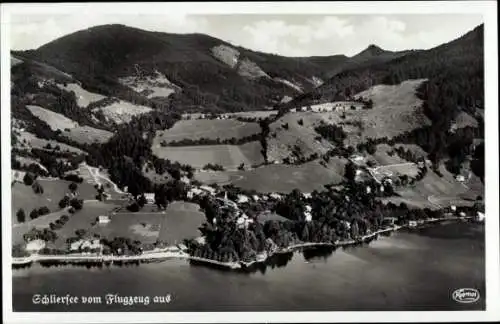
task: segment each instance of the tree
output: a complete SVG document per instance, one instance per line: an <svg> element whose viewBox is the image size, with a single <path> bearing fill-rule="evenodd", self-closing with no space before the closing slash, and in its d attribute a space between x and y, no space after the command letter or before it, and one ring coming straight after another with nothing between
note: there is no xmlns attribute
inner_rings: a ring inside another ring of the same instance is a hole
<svg viewBox="0 0 500 324"><path fill-rule="evenodd" d="M75 231L75 235L80 239L81 239L86 235L87 231L84 229L79 229Z"/></svg>
<svg viewBox="0 0 500 324"><path fill-rule="evenodd" d="M346 164L345 169L344 177L345 176L349 181L354 181L356 176L356 171L357 169L355 165L350 161Z"/></svg>
<svg viewBox="0 0 500 324"><path fill-rule="evenodd" d="M34 181L32 185L32 187L33 191L37 194L43 194L44 192L44 190L40 183L38 181Z"/></svg>
<svg viewBox="0 0 500 324"><path fill-rule="evenodd" d="M238 168L238 170L244 170L245 168L244 167L244 163L241 163Z"/></svg>
<svg viewBox="0 0 500 324"><path fill-rule="evenodd" d="M64 208L68 206L70 202L70 198L68 196L64 196L64 198L60 200L59 205L60 208Z"/></svg>
<svg viewBox="0 0 500 324"><path fill-rule="evenodd" d="M30 218L33 219L34 219L38 218L39 214L38 215L38 211L37 209L33 209L30 214Z"/></svg>
<svg viewBox="0 0 500 324"><path fill-rule="evenodd" d="M69 186L68 186L70 191L74 193L77 190L78 186L75 182L71 182L73 183L69 184Z"/></svg>
<svg viewBox="0 0 500 324"><path fill-rule="evenodd" d="M29 172L27 172L23 178L23 181L25 185L32 185L34 181L34 177L35 178L33 174Z"/></svg>
<svg viewBox="0 0 500 324"><path fill-rule="evenodd" d="M79 210L83 208L83 200L75 198L73 198L72 200L71 198L70 204L75 210Z"/></svg>
<svg viewBox="0 0 500 324"><path fill-rule="evenodd" d="M143 194L141 195L140 195L137 202L140 208L144 207L145 204L147 204L147 200L144 194Z"/></svg>
<svg viewBox="0 0 500 324"><path fill-rule="evenodd" d="M16 214L18 222L20 223L25 222L25 218L26 218L24 210L22 208L18 210Z"/></svg>

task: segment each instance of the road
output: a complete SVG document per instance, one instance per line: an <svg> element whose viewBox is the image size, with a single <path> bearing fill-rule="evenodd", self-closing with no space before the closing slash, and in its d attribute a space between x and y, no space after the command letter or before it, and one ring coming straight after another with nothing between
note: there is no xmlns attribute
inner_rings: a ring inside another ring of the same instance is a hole
<svg viewBox="0 0 500 324"><path fill-rule="evenodd" d="M101 179L109 183L113 186L114 191L119 194L126 194L126 193L119 189L119 188L115 183L105 176L101 175L99 171L99 168L90 166L85 163L82 165L85 166L90 174L93 178L96 184L100 186L102 185L101 181L99 180Z"/></svg>

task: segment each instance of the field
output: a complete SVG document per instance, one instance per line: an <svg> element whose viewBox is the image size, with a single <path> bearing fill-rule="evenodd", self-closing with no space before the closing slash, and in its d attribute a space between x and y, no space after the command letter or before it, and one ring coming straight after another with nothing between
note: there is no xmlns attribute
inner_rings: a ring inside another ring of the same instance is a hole
<svg viewBox="0 0 500 324"><path fill-rule="evenodd" d="M106 98L104 95L99 94L90 92L84 89L79 85L75 83L70 83L65 86L60 84L56 85L61 89L65 90L69 92L74 92L76 97L78 106L83 108L87 107L90 103L96 102Z"/></svg>
<svg viewBox="0 0 500 324"><path fill-rule="evenodd" d="M84 229L91 233L98 233L101 225L97 224L93 226L91 225L99 215L107 215L111 213L113 209L117 208L120 206L109 202L89 201L84 203L83 209L72 215L68 213L65 214L69 216L68 222L58 231L57 230L58 238L55 243L58 248L64 248L66 245L66 239L75 236L75 231L79 229Z"/></svg>
<svg viewBox="0 0 500 324"><path fill-rule="evenodd" d="M15 183L12 187L12 206L11 211L13 223L17 223L16 214L19 208L23 208L25 212L27 222L29 219L29 214L33 209L47 206L52 212L60 209L58 205L59 202L69 190L68 187L71 182L64 180L38 180L44 190L44 194L35 194L32 188L22 183ZM96 191L94 187L87 183L83 182L82 184L78 184L79 199L95 199Z"/></svg>
<svg viewBox="0 0 500 324"><path fill-rule="evenodd" d="M95 128L88 126L77 126L79 127L71 128L70 131L65 131L64 130L62 134L68 137L76 142L83 144L91 144L96 142L100 143L104 143L108 141L113 135L113 133L108 131Z"/></svg>
<svg viewBox="0 0 500 324"><path fill-rule="evenodd" d="M135 91L143 94L147 96L147 98L162 97L167 97L179 90L181 88L170 82L166 77L166 76L158 72L157 71L155 76L148 76L139 78L135 76L120 78L119 82L129 87Z"/></svg>
<svg viewBox="0 0 500 324"><path fill-rule="evenodd" d="M98 108L94 108L92 111L100 110L107 119L112 121L118 124L130 122L133 116L143 114L152 111L152 108L144 106L137 105L121 100L111 104L107 106Z"/></svg>
<svg viewBox="0 0 500 324"><path fill-rule="evenodd" d="M424 205L431 205L435 207L444 207L452 204L457 205L471 205L478 194L484 196L484 188L476 177L472 176L466 183L462 184L455 180L451 174L447 172L441 164L440 170L444 177L440 177L435 173L429 170L425 177L414 186L396 191L402 198L411 200L414 204L418 203Z"/></svg>
<svg viewBox="0 0 500 324"><path fill-rule="evenodd" d="M258 123L241 122L233 119L223 120L207 120L209 119L199 120L194 119L192 120L182 120L177 122L172 128L162 131L157 131L156 136L154 140L154 144L157 144L164 140L168 143L172 141L178 141L184 139L196 140L202 138L215 139L220 138L221 140L234 138L238 139L244 137L260 133L261 129Z"/></svg>
<svg viewBox="0 0 500 324"><path fill-rule="evenodd" d="M41 107L32 105L25 106L31 111L31 113L49 125L53 131L61 130L63 135L79 143L86 144L90 144L96 142L103 143L108 141L113 135L111 132L87 126L81 126L76 122L68 118L63 115Z"/></svg>
<svg viewBox="0 0 500 324"><path fill-rule="evenodd" d="M204 214L197 210L200 208L195 204L184 202L174 202L169 205L164 213L160 212L139 212L135 213L119 212L111 216L111 222L105 225L96 225L92 230L93 233L97 233L104 237L111 239L118 236L127 237L133 240L139 240L144 243L154 243L159 239L170 244L179 243L186 238L193 238L200 235L198 229L205 220Z"/></svg>
<svg viewBox="0 0 500 324"><path fill-rule="evenodd" d="M391 86L387 85L376 85L365 91L358 93L355 97L362 97L367 100L370 99L373 101L373 108L360 110L347 110L345 113L345 119L341 118L344 113L335 111L329 112L304 112L290 113L277 121L278 125L282 124L286 119L288 115L295 122L289 122L289 125L295 124L299 119L303 119L305 125L317 125L322 120L327 123L341 125L347 134L345 144L354 146L368 138L393 137L403 132L408 131L426 125L430 124L430 122L421 109L421 100L416 97L415 93L417 88L425 80L407 80L398 85ZM312 132L312 127L308 126Z"/></svg>
<svg viewBox="0 0 500 324"><path fill-rule="evenodd" d="M153 146L152 150L155 155L161 158L168 159L172 161L177 161L183 164L188 164L196 168L201 168L208 163L215 164L219 164L228 169L236 169L243 162L247 167L251 165L263 163L264 161L261 151L261 147L260 142L251 142L241 145L217 145L195 146L169 147L162 147L158 144Z"/></svg>
<svg viewBox="0 0 500 324"><path fill-rule="evenodd" d="M27 166L31 164L35 164L39 166L42 169L48 172L48 171L45 166L44 166L38 161L32 158L20 156L17 156L14 158L22 164Z"/></svg>
<svg viewBox="0 0 500 324"><path fill-rule="evenodd" d="M66 152L72 152L76 154L87 154L87 153L75 147L62 143L58 142L54 140L48 140L40 138L33 134L28 132L22 131L24 132L20 132L20 136L18 136L19 141L16 145L17 148L22 149L26 149L26 145L28 148L32 148L45 149L46 144L50 144L52 148L59 146L62 152L68 151ZM24 140L26 140L26 144L23 143ZM51 149L47 151L53 151Z"/></svg>
<svg viewBox="0 0 500 324"><path fill-rule="evenodd" d="M63 115L41 107L32 105L27 105L26 108L35 116L41 120L48 124L53 131L61 130L62 131L67 128L72 129L70 128L78 127L78 123L68 118Z"/></svg>
<svg viewBox="0 0 500 324"><path fill-rule="evenodd" d="M24 242L23 235L30 231L33 228L42 229L48 227L51 222L55 222L58 219L63 215L70 215L66 210L60 210L30 221L20 224L16 224L12 226L12 244L19 244Z"/></svg>
<svg viewBox="0 0 500 324"><path fill-rule="evenodd" d="M269 165L246 171L201 172L197 172L194 177L200 181L208 184L217 183L221 185L229 183L233 184L238 187L248 190L255 190L259 192L275 192L288 193L297 188L304 192L311 192L315 190L323 190L325 184L340 183L343 179L343 165L339 163L337 169L342 170L342 174L330 168L322 167L316 160L299 166L287 165Z"/></svg>
<svg viewBox="0 0 500 324"><path fill-rule="evenodd" d="M315 139L319 134L315 132L314 128L319 120L318 116L314 116L315 113L311 112L301 113L289 113L284 116L270 125L270 136L268 136L268 148L267 152L269 161L281 161L285 158L290 157L295 146L299 147L303 156L308 156L315 153L323 154L333 147L328 141L319 141ZM281 127L288 123L288 130ZM303 125L297 123L302 119ZM273 134L277 134L275 138Z"/></svg>

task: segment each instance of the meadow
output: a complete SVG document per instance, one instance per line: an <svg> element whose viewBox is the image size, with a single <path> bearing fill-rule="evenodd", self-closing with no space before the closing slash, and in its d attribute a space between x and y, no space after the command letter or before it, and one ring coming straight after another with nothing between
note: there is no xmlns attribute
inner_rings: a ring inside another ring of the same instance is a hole
<svg viewBox="0 0 500 324"><path fill-rule="evenodd" d="M238 139L260 133L261 129L258 123L243 122L233 119L219 120L215 119L211 120L207 119L200 120L196 119L190 120L179 120L172 128L162 131L157 131L154 141L154 145L162 142L160 141L165 141L168 143L172 141L179 141L185 139L195 140L203 138L212 139L214 140L218 138L222 140L234 138Z"/></svg>
<svg viewBox="0 0 500 324"><path fill-rule="evenodd" d="M325 168L316 161L312 161L301 165L283 165L278 164L268 165L254 169L245 171L200 172L195 173L195 179L208 184L217 183L221 185L230 183L243 189L250 190L255 190L259 192L275 192L288 193L297 188L304 192L311 192L314 190L323 190L325 184L335 184L340 183L343 179L343 169L339 163L337 170L342 169L342 173L340 173L333 168Z"/></svg>
<svg viewBox="0 0 500 324"><path fill-rule="evenodd" d="M260 142L251 142L240 145L215 145L193 146L171 147L162 147L159 145L154 145L152 149L154 154L159 157L164 159L168 159L172 161L177 161L182 164L188 164L196 168L201 168L209 163L222 165L225 169L232 169L236 170L239 165L243 163L247 166L264 163L264 159L261 153L261 146Z"/></svg>

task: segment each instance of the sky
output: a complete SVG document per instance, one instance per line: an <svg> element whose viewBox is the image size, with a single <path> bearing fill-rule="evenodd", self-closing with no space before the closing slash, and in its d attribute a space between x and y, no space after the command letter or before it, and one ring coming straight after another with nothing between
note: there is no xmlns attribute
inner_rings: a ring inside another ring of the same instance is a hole
<svg viewBox="0 0 500 324"><path fill-rule="evenodd" d="M12 15L10 27L11 47L14 50L34 49L53 40L76 31L99 25L118 23L147 30L174 33L203 33L253 50L287 56L323 56L341 54L352 56L373 44L387 50L428 49L457 38L484 22L480 14L459 14L367 15L306 15L290 14L286 15L242 14L233 14L193 15L168 13L159 15L115 15L98 14L94 15L56 14L34 14Z"/></svg>

